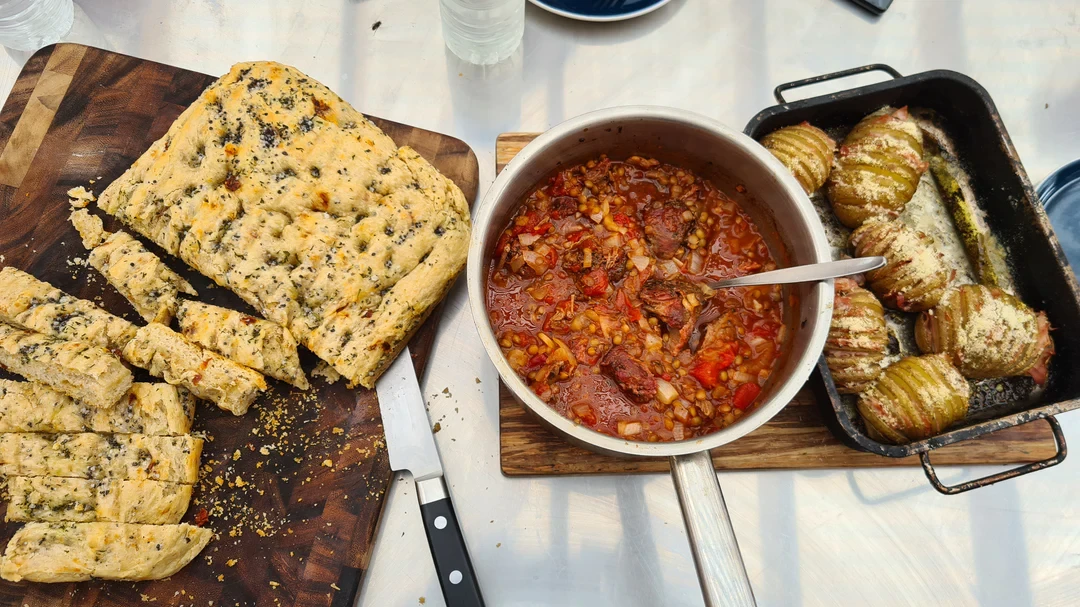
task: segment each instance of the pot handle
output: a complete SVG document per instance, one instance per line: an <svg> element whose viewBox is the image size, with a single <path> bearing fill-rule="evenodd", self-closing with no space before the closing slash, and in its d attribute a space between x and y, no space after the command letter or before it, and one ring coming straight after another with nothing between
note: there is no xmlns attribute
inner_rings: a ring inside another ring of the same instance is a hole
<svg viewBox="0 0 1080 607"><path fill-rule="evenodd" d="M878 63L825 74L778 85L774 90L774 96L780 104L788 103L783 96L784 92L790 90L810 85L855 75L877 71L886 72L894 78L899 78L903 76L900 73L889 65Z"/></svg>
<svg viewBox="0 0 1080 607"><path fill-rule="evenodd" d="M1050 426L1055 440L1057 452L1054 456L1044 460L1027 464L1022 466L984 477L955 485L945 485L939 479L933 466L930 461L929 452L924 451L919 454L923 469L932 486L942 494L954 495L1047 468L1061 463L1067 457L1067 446L1061 426L1054 416L1047 415L1044 418ZM1028 423L1039 421L1037 417Z"/></svg>
<svg viewBox="0 0 1080 607"><path fill-rule="evenodd" d="M671 457L671 469L705 603L709 607L754 607L756 603L712 461L708 450L696 453Z"/></svg>

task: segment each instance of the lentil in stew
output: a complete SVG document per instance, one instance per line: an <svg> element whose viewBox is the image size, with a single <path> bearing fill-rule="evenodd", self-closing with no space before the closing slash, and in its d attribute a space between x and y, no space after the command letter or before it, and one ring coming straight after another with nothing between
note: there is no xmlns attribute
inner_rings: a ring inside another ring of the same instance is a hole
<svg viewBox="0 0 1080 607"><path fill-rule="evenodd" d="M487 305L492 326L507 361L539 397L569 419L613 436L653 442L690 439L732 424L751 407L773 369L784 337L780 286L748 287L711 291L703 282L775 269L770 252L748 215L728 196L688 170L636 156L621 162L602 157L562 171L530 194L497 243L488 278Z"/></svg>

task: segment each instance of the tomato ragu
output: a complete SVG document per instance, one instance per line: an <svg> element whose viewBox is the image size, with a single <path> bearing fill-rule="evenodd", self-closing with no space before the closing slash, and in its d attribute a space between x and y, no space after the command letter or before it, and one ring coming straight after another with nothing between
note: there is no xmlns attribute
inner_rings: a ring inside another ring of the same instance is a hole
<svg viewBox="0 0 1080 607"><path fill-rule="evenodd" d="M629 439L655 442L690 439L729 426L752 407L778 358L785 334L780 286L748 287L712 291L705 283L776 268L761 234L740 206L711 183L684 169L637 156L619 162L601 157L559 172L530 194L498 240L488 275L487 307L494 332L508 362L538 396L565 417L601 432Z"/></svg>

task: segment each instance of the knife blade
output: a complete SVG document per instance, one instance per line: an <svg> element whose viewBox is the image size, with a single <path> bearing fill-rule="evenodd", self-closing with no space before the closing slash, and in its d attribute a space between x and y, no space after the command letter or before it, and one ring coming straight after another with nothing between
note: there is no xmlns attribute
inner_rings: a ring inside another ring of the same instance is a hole
<svg viewBox="0 0 1080 607"><path fill-rule="evenodd" d="M451 607L482 607L484 603L443 474L443 470L410 352L407 346L376 382L376 388L391 468L395 471L409 471L413 476L426 534L446 604Z"/></svg>

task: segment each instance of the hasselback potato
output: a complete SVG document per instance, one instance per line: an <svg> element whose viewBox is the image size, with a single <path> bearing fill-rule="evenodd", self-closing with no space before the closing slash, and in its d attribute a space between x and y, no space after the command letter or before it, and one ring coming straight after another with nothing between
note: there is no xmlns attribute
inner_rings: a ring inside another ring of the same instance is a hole
<svg viewBox="0 0 1080 607"><path fill-rule="evenodd" d="M944 265L942 254L936 250L933 239L922 232L912 230L897 220L889 221L879 218L869 220L851 234L851 241L857 256L884 256L888 262L884 267L866 273L870 288L887 306L909 312L917 312L933 308L942 297L951 274Z"/></svg>
<svg viewBox="0 0 1080 607"><path fill-rule="evenodd" d="M782 128L767 135L761 140L761 144L782 162L796 178L807 194L811 194L823 185L828 177L833 161L836 144L825 132L804 121L800 124Z"/></svg>
<svg viewBox="0 0 1080 607"><path fill-rule="evenodd" d="M869 387L882 373L881 365L888 343L888 335L882 305L872 293L860 287L851 278L836 279L833 317L824 352L827 363L839 393L857 394Z"/></svg>
<svg viewBox="0 0 1080 607"><path fill-rule="evenodd" d="M927 166L923 159L922 134L905 107L892 112L872 114L859 122L843 141L837 160L828 181L827 194L836 215L844 225L855 229L868 218L881 215L896 216L912 197Z"/></svg>
<svg viewBox="0 0 1080 607"><path fill-rule="evenodd" d="M964 376L971 378L984 378L1022 375L1029 372L1039 361L1049 342L1046 324L1040 321L1036 313L1017 298L998 288L975 285L964 285L948 290L935 309L922 313L916 322L915 335L918 348L925 353L943 353Z"/></svg>
<svg viewBox="0 0 1080 607"><path fill-rule="evenodd" d="M917 357L907 357L889 366L875 384L861 395L858 402L858 409L872 435L899 444L934 436L966 415L971 388L961 374L941 355L925 355Z"/></svg>

